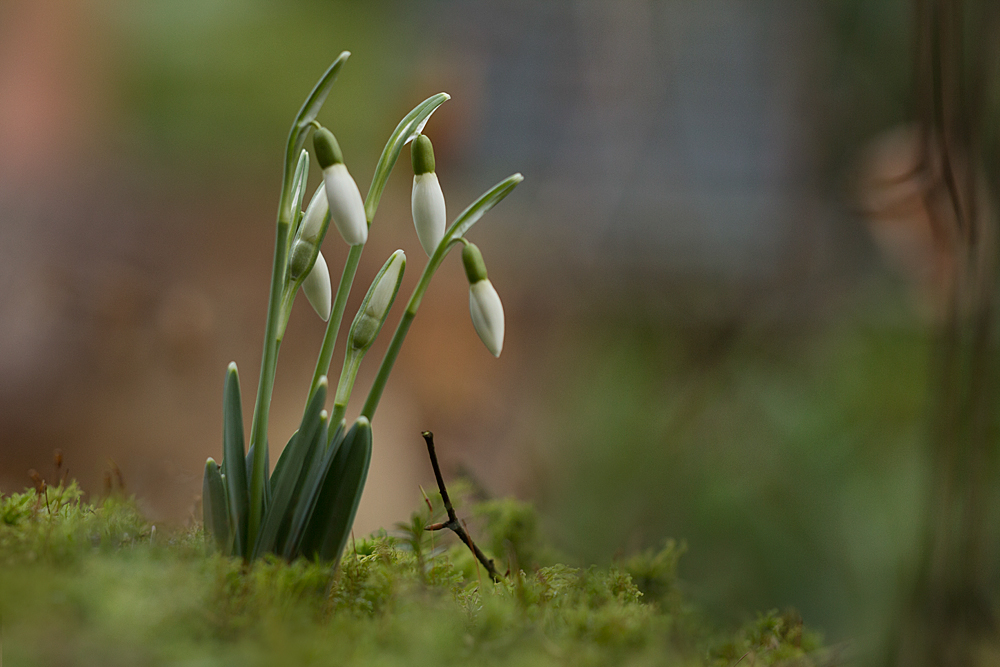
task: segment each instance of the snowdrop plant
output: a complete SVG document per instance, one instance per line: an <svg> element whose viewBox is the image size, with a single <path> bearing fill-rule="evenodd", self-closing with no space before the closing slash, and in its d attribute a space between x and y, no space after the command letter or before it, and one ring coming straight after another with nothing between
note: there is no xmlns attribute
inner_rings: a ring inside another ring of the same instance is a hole
<svg viewBox="0 0 1000 667"><path fill-rule="evenodd" d="M275 246L261 367L248 439L244 430L240 381L235 362L228 366L224 387L222 464L209 457L204 471L203 498L205 531L220 552L250 560L270 553L292 561L299 557L336 562L345 547L366 480L372 449L372 422L395 361L429 284L450 250L461 243L470 286L470 306L475 329L492 354L499 356L503 340L503 312L477 248L464 237L474 224L522 180L520 173L506 178L469 205L446 229L444 197L434 171L433 148L423 132L430 115L450 97L442 92L421 102L400 121L384 146L364 201L348 170L335 136L315 119L350 53L344 51L322 76L294 119L287 142L277 216ZM328 413L328 375L345 308L384 186L405 145L410 142L414 168L413 217L420 244L429 257L402 313L359 415L350 423L345 417L359 367L388 318L403 278L407 258L401 249L392 254L374 279L349 330L343 367ZM300 424L270 471L268 420L278 355L293 304L300 288L326 326ZM332 286L329 267L320 249L331 221L349 248L335 293ZM310 133L323 180L302 212L309 174L309 155L305 148Z"/></svg>

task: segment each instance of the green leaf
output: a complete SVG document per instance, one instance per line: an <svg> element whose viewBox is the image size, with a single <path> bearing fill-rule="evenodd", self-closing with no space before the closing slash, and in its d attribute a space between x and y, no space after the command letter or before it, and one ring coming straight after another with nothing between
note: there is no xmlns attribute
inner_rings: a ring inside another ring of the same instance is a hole
<svg viewBox="0 0 1000 667"><path fill-rule="evenodd" d="M265 509L271 498L271 487L270 476L268 472L269 457L268 444L266 438L264 444L265 454L263 458L264 464L264 499ZM250 445L246 459L246 471L248 483L252 476L252 472L254 460L254 455L255 445Z"/></svg>
<svg viewBox="0 0 1000 667"><path fill-rule="evenodd" d="M326 99L342 66L351 55L349 51L343 51L322 76L314 87L301 108L293 124L293 129L304 130L314 121ZM300 145L295 148L301 150L306 138L302 136Z"/></svg>
<svg viewBox="0 0 1000 667"><path fill-rule="evenodd" d="M465 209L455 220L445 235L446 242L464 236L468 231L481 217L509 194L524 179L520 173L515 173L499 183L482 195Z"/></svg>
<svg viewBox="0 0 1000 667"><path fill-rule="evenodd" d="M203 481L203 511L205 530L211 533L219 550L226 554L230 545L230 538L229 511L227 505L227 494L224 481L219 467L211 456L207 461Z"/></svg>
<svg viewBox="0 0 1000 667"><path fill-rule="evenodd" d="M279 479L273 480L272 498L264 517L253 552L253 558L257 558L268 552L276 551L283 525L287 529L294 508L292 502L303 465L323 434L323 425L326 420L323 411L327 390L327 382L322 382L311 399L304 414L298 431L291 439L283 455L288 456L282 467Z"/></svg>
<svg viewBox="0 0 1000 667"><path fill-rule="evenodd" d="M274 468L271 473L270 481L273 489L280 485L281 477L295 449L293 444L300 431L296 430L291 437L279 456Z"/></svg>
<svg viewBox="0 0 1000 667"><path fill-rule="evenodd" d="M254 456L255 445L250 445L249 449L246 456L246 477L249 481L252 475L252 468L253 464Z"/></svg>
<svg viewBox="0 0 1000 667"><path fill-rule="evenodd" d="M321 487L333 460L343 440L346 423L342 419L329 441L328 446L316 448L312 459L305 465L308 470L298 497L289 530L285 540L283 554L286 559L293 560L302 553L301 548L302 538L314 512Z"/></svg>
<svg viewBox="0 0 1000 667"><path fill-rule="evenodd" d="M327 97L338 75L341 68L351 54L344 50L330 66L316 84L296 116L289 133L286 152L285 171L283 187L283 202L285 195L290 194L291 186L291 175L290 168L296 157L303 148L307 137L310 124L314 121Z"/></svg>
<svg viewBox="0 0 1000 667"><path fill-rule="evenodd" d="M236 363L230 363L225 381L223 415L223 473L226 477L228 492L228 500L235 551L239 555L246 555L246 535L249 506L249 497L247 483L247 471L245 463L245 443L239 378Z"/></svg>
<svg viewBox="0 0 1000 667"><path fill-rule="evenodd" d="M291 220L291 225L289 231L289 239L294 238L295 233L302 218L302 203L306 189L309 170L309 156L306 150L302 149L300 153L292 181L292 195L290 203L289 219Z"/></svg>
<svg viewBox="0 0 1000 667"><path fill-rule="evenodd" d="M370 421L362 416L356 421L338 448L322 485L311 520L303 538L301 553L319 560L338 560L347 542L367 476L371 458L372 442Z"/></svg>
<svg viewBox="0 0 1000 667"><path fill-rule="evenodd" d="M451 98L447 93L439 93L420 103L401 120L387 142L377 164L365 203L365 211L369 225L373 219L387 180L404 146L421 132L429 117L442 103Z"/></svg>

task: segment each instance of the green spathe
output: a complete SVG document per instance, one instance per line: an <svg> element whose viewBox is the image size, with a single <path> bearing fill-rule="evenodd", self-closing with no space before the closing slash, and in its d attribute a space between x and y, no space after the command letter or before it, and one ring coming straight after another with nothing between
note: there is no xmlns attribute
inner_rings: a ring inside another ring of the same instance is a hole
<svg viewBox="0 0 1000 667"><path fill-rule="evenodd" d="M424 134L419 134L413 141L411 147L411 154L413 170L414 175L418 175L435 172L435 161L432 143L430 139Z"/></svg>
<svg viewBox="0 0 1000 667"><path fill-rule="evenodd" d="M325 128L321 128L315 131L313 139L316 156L321 169L326 169L335 164L344 164L342 152L336 139L332 132Z"/></svg>
<svg viewBox="0 0 1000 667"><path fill-rule="evenodd" d="M487 269L481 253L477 246L471 243L467 243L463 249L462 254L462 259L468 281L470 285L487 279Z"/></svg>

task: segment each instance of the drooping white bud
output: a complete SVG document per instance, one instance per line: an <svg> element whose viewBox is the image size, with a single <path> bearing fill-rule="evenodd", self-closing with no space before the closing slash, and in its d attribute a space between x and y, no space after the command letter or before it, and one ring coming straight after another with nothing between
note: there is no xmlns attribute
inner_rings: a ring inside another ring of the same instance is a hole
<svg viewBox="0 0 1000 667"><path fill-rule="evenodd" d="M470 286L470 313L474 328L482 341L493 356L499 357L502 351L504 334L504 314L502 304L496 291L487 277L486 267L479 249L473 243L467 243L463 249L462 255L463 263Z"/></svg>
<svg viewBox="0 0 1000 667"><path fill-rule="evenodd" d="M436 173L414 175L411 201L412 213L415 227L420 243L428 256L432 255L444 236L446 228L446 203Z"/></svg>
<svg viewBox="0 0 1000 667"><path fill-rule="evenodd" d="M357 185L344 164L341 151L332 133L323 128L314 132L314 146L319 164L323 171L326 196L332 220L349 246L364 244L367 240L368 228L364 205Z"/></svg>
<svg viewBox="0 0 1000 667"><path fill-rule="evenodd" d="M327 321L330 317L332 306L332 292L329 269L324 257L320 251L310 271L302 282L302 289L310 303L323 321Z"/></svg>
<svg viewBox="0 0 1000 667"><path fill-rule="evenodd" d="M414 175L411 202L412 216L419 241L428 256L432 255L443 237L446 229L446 203L436 174L432 143L426 136L421 134L412 142L411 153Z"/></svg>
<svg viewBox="0 0 1000 667"><path fill-rule="evenodd" d="M473 324L476 331L480 338L494 357L499 357L502 351L504 334L504 314L502 304L496 291L489 280L485 279L470 285L470 311Z"/></svg>

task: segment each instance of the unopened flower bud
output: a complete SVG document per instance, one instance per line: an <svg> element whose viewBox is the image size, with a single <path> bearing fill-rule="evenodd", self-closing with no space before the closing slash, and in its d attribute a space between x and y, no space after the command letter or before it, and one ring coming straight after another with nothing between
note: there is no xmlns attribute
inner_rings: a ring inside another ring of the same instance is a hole
<svg viewBox="0 0 1000 667"><path fill-rule="evenodd" d="M427 255L431 256L444 236L446 225L446 209L445 200L435 170L435 164L432 143L425 135L421 134L411 144L411 153L414 175L411 200L412 215L418 238Z"/></svg>
<svg viewBox="0 0 1000 667"><path fill-rule="evenodd" d="M332 305L332 293L329 269L324 257L320 251L311 269L302 283L302 289L310 303L323 321L327 321L330 317Z"/></svg>
<svg viewBox="0 0 1000 667"><path fill-rule="evenodd" d="M349 335L349 346L354 349L365 350L374 342L387 316L400 285L405 267L405 254L401 249L392 254L376 277L365 298L352 325Z"/></svg>
<svg viewBox="0 0 1000 667"><path fill-rule="evenodd" d="M502 304L494 287L487 277L486 268L479 249L473 244L469 243L463 248L462 259L470 286L470 313L475 330L482 341L493 356L499 357L502 351L504 334L504 314Z"/></svg>
<svg viewBox="0 0 1000 667"><path fill-rule="evenodd" d="M329 130L322 128L314 131L314 147L320 167L323 171L326 196L331 218L346 242L350 245L364 244L367 239L368 228L364 205L359 189L344 164L342 154L334 136Z"/></svg>
<svg viewBox="0 0 1000 667"><path fill-rule="evenodd" d="M311 270L312 266L310 262L314 259L315 245L302 240L295 240L289 253L288 268L288 274L291 281L294 282Z"/></svg>
<svg viewBox="0 0 1000 667"><path fill-rule="evenodd" d="M324 231L324 222L329 210L325 184L318 187L304 213L298 235L303 240L316 244L320 241Z"/></svg>

